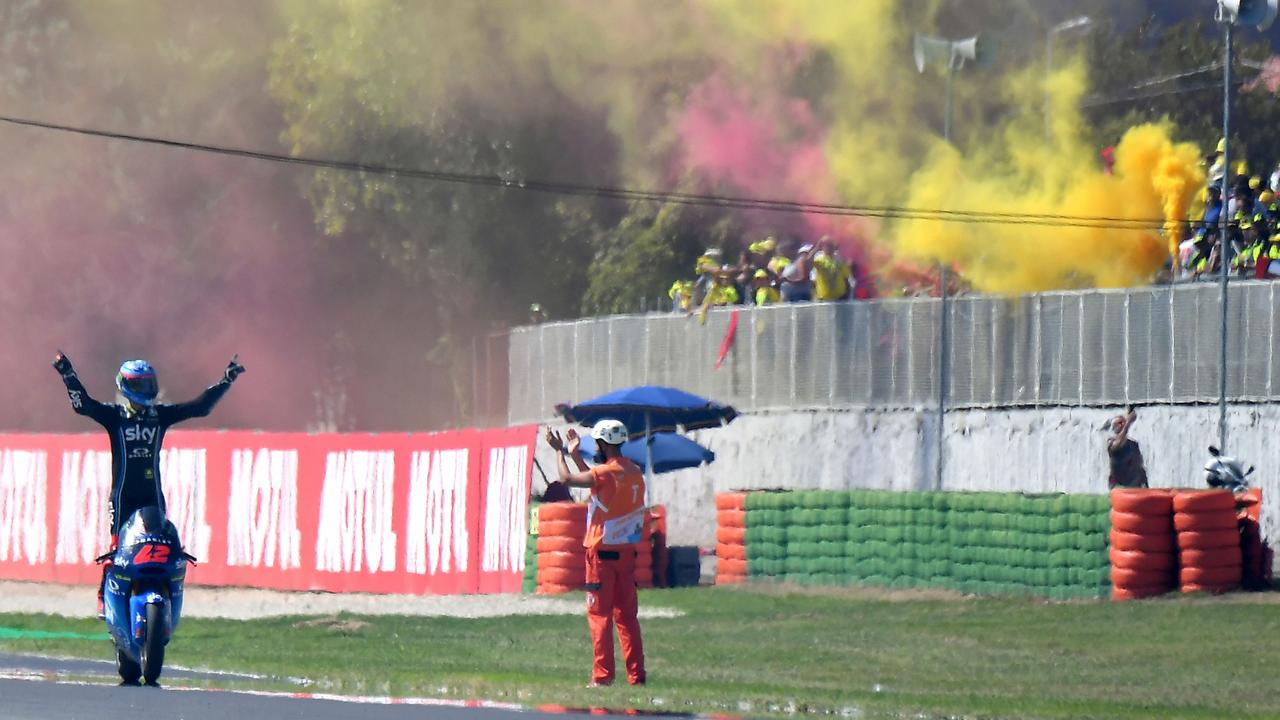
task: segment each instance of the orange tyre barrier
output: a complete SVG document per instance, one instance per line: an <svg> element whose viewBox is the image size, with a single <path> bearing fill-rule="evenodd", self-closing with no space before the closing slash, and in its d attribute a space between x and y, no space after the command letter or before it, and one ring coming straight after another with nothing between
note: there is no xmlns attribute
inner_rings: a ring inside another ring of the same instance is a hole
<svg viewBox="0 0 1280 720"><path fill-rule="evenodd" d="M1113 600L1120 601L1135 600L1159 596L1168 593L1171 588L1165 585L1160 586L1140 587L1113 587L1112 592L1112 596Z"/></svg>
<svg viewBox="0 0 1280 720"><path fill-rule="evenodd" d="M715 500L715 506L717 510L745 510L745 493L721 493L716 495Z"/></svg>
<svg viewBox="0 0 1280 720"><path fill-rule="evenodd" d="M1113 566L1111 570L1111 577L1112 585L1116 587L1132 588L1153 587L1162 586L1167 592L1174 587L1174 576L1172 568L1157 570L1137 569Z"/></svg>
<svg viewBox="0 0 1280 720"><path fill-rule="evenodd" d="M574 592L584 590L581 586L574 587L569 585L547 584L539 583L536 589L536 594L560 594Z"/></svg>
<svg viewBox="0 0 1280 720"><path fill-rule="evenodd" d="M1221 594L1237 589L1238 585L1233 584L1220 586L1214 585L1188 584L1183 584L1180 588L1181 592L1186 593L1198 593Z"/></svg>
<svg viewBox="0 0 1280 720"><path fill-rule="evenodd" d="M1171 533L1173 529L1172 518L1167 515L1150 515L1113 511L1111 515L1112 530L1146 535Z"/></svg>
<svg viewBox="0 0 1280 720"><path fill-rule="evenodd" d="M1235 496L1237 505L1237 513L1239 517L1257 522L1259 521L1261 508L1262 494L1261 488L1252 488Z"/></svg>
<svg viewBox="0 0 1280 720"><path fill-rule="evenodd" d="M739 560L727 558L717 559L717 574L734 574L746 576L747 572L747 562L744 560Z"/></svg>
<svg viewBox="0 0 1280 720"><path fill-rule="evenodd" d="M553 536L577 538L580 543L585 536L585 522L581 522L565 520L539 520L539 536Z"/></svg>
<svg viewBox="0 0 1280 720"><path fill-rule="evenodd" d="M720 526L716 532L716 539L717 543L742 545L745 541L745 528L739 527L726 527Z"/></svg>
<svg viewBox="0 0 1280 720"><path fill-rule="evenodd" d="M585 568L585 554L565 552L538 553L537 560L539 570L550 568L557 568L580 569Z"/></svg>
<svg viewBox="0 0 1280 720"><path fill-rule="evenodd" d="M1238 547L1240 543L1240 537L1237 530L1214 530L1212 531L1191 531L1178 533L1177 542L1180 550L1201 550L1226 547Z"/></svg>
<svg viewBox="0 0 1280 720"><path fill-rule="evenodd" d="M1180 552L1180 562L1183 567L1218 567L1243 565L1243 555L1240 547L1219 547L1221 548L1197 549L1190 549Z"/></svg>
<svg viewBox="0 0 1280 720"><path fill-rule="evenodd" d="M726 559L746 561L747 559L745 545L739 544L718 543L716 549L716 554L717 558L722 560Z"/></svg>
<svg viewBox="0 0 1280 720"><path fill-rule="evenodd" d="M1176 566L1176 556L1171 553L1157 553L1137 551L1128 551L1111 548L1108 553L1113 567L1118 567L1139 570L1148 570L1153 571L1170 570Z"/></svg>
<svg viewBox="0 0 1280 720"><path fill-rule="evenodd" d="M1179 572L1180 585L1231 586L1239 586L1242 576L1242 569L1240 565L1232 566L1208 567L1183 567Z"/></svg>
<svg viewBox="0 0 1280 720"><path fill-rule="evenodd" d="M714 581L716 585L722 585L741 584L746 582L746 575L717 574Z"/></svg>
<svg viewBox="0 0 1280 720"><path fill-rule="evenodd" d="M1160 489L1114 489L1110 495L1112 511L1146 515L1169 515L1172 511L1172 494L1168 491Z"/></svg>
<svg viewBox="0 0 1280 720"><path fill-rule="evenodd" d="M544 568L539 566L536 578L539 585L560 585L581 587L585 582L585 567L574 569L555 567Z"/></svg>
<svg viewBox="0 0 1280 720"><path fill-rule="evenodd" d="M1177 549L1176 541L1174 534L1144 535L1113 530L1110 534L1110 543L1111 547L1119 550L1164 553L1174 553Z"/></svg>
<svg viewBox="0 0 1280 720"><path fill-rule="evenodd" d="M1237 521L1234 511L1212 511L1208 512L1178 512L1173 515L1175 528L1179 533L1190 531L1235 530L1237 526Z"/></svg>
<svg viewBox="0 0 1280 720"><path fill-rule="evenodd" d="M717 512L717 526L723 528L745 528L746 512L741 510L721 510Z"/></svg>
<svg viewBox="0 0 1280 720"><path fill-rule="evenodd" d="M1174 492L1173 497L1173 508L1176 513L1226 511L1235 512L1235 498L1230 491L1223 489L1214 489L1212 490L1189 490Z"/></svg>
<svg viewBox="0 0 1280 720"><path fill-rule="evenodd" d="M585 523L588 507L585 503L567 502L544 503L538 507L538 514L539 522L554 520L565 520Z"/></svg>
<svg viewBox="0 0 1280 720"><path fill-rule="evenodd" d="M539 553L558 552L575 553L581 555L585 554L585 548L582 544L582 540L577 538L558 536L546 536L540 535L536 541L536 551Z"/></svg>

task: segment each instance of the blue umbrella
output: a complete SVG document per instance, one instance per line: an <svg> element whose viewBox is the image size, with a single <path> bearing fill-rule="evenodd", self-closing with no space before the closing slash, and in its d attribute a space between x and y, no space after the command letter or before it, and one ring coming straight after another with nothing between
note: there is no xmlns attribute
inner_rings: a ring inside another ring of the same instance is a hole
<svg viewBox="0 0 1280 720"><path fill-rule="evenodd" d="M624 423L633 436L651 432L668 432L683 428L688 430L719 427L732 421L738 414L733 408L674 388L655 386L638 386L615 391L572 406L561 404L556 406L556 411L568 421L590 427L603 418L617 419Z"/></svg>
<svg viewBox="0 0 1280 720"><path fill-rule="evenodd" d="M639 438L626 442L621 449L622 454L642 468L647 469L647 456L651 451L653 473L664 473L694 467L713 462L715 458L715 453L683 435L663 432L653 434L650 439L650 449L646 450L644 438ZM597 448L595 440L588 435L580 438L580 450L584 457L589 458L595 454Z"/></svg>
<svg viewBox="0 0 1280 720"><path fill-rule="evenodd" d="M735 409L678 389L659 386L637 386L615 391L575 405L560 404L554 409L567 420L590 428L601 419L617 419L624 423L632 437L649 437L655 432L674 431L681 427L687 430L719 427L732 421L738 415ZM651 474L653 462L643 464L647 474ZM653 446L645 444L644 448L647 454L653 450Z"/></svg>

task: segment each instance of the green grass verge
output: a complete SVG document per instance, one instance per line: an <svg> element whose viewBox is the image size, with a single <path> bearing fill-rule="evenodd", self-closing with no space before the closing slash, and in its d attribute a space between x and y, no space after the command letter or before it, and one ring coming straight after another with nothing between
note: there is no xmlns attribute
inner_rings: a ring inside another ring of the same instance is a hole
<svg viewBox="0 0 1280 720"><path fill-rule="evenodd" d="M793 711L880 717L959 715L1002 718L1256 718L1280 716L1280 697L1273 692L1268 669L1280 664L1280 615L1270 597L1174 598L1135 603L1098 601L1057 603L1018 598L967 598L939 593L893 593L859 589L808 589L766 584L757 587L642 591L640 603L681 609L683 617L642 621L650 676L648 687L586 691L590 658L584 617L543 616L478 619L342 616L340 622L299 623L299 617L244 622L185 619L167 656L171 664L311 679L315 689L336 692L481 698L529 703L732 712L756 716ZM108 643L56 637L16 637L0 635L3 651L109 658ZM0 615L0 627L49 633L102 633L99 622L32 615Z"/></svg>

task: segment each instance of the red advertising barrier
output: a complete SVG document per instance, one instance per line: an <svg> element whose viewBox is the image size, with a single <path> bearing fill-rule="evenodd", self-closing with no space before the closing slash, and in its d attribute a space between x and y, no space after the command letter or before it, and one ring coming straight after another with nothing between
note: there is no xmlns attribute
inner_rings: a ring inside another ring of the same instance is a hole
<svg viewBox="0 0 1280 720"><path fill-rule="evenodd" d="M428 594L519 592L524 565L528 499L536 427L524 426L506 429L457 431L433 434L326 434L175 431L167 435L160 465L168 512L187 548L201 562L188 572L188 583L280 589ZM93 559L108 548L106 501L110 486L111 462L106 435L0 435L0 579L92 584L101 578Z"/></svg>

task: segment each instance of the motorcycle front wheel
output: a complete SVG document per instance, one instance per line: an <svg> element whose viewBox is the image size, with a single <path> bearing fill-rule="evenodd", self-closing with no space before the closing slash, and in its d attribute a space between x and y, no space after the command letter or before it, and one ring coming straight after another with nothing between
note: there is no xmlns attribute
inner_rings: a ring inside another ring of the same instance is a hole
<svg viewBox="0 0 1280 720"><path fill-rule="evenodd" d="M146 636L143 644L141 656L142 662L142 675L146 685L156 685L163 666L165 646L163 632L162 606L158 604L147 604L146 609Z"/></svg>

